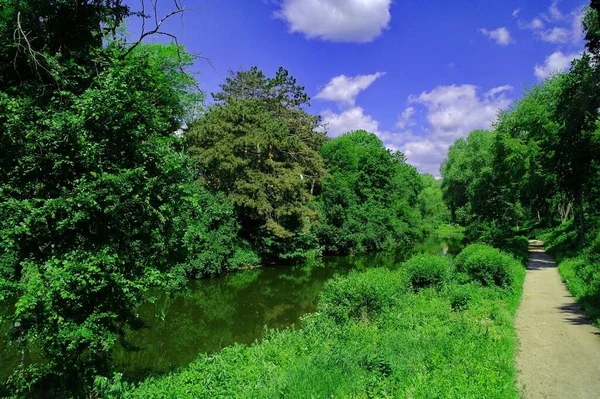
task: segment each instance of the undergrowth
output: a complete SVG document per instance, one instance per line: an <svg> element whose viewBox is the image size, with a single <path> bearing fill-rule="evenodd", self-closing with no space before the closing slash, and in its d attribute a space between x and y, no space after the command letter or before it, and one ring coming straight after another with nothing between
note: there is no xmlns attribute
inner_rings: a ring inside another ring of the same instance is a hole
<svg viewBox="0 0 600 399"><path fill-rule="evenodd" d="M517 341L513 326L514 315L519 302L525 272L523 266L512 256L487 246L469 246L458 256L456 265L446 257L427 255L413 258L397 271L377 269L333 279L324 290L316 313L305 316L300 330L267 331L263 340L252 345L235 345L213 355L202 355L192 364L168 375L151 378L135 387L125 385L116 377L117 390L109 380L98 380L99 395L106 397L149 398L212 398L216 397L263 398L284 397L288 398L327 397L382 398L390 397L421 398L503 398L519 397L515 382L514 359Z"/></svg>
<svg viewBox="0 0 600 399"><path fill-rule="evenodd" d="M578 240L577 231L572 221L568 221L554 229L543 232L537 237L545 242L546 250L557 260L559 272L568 289L580 304L585 312L596 326L600 326L600 227L597 221L589 223L588 230L582 240Z"/></svg>

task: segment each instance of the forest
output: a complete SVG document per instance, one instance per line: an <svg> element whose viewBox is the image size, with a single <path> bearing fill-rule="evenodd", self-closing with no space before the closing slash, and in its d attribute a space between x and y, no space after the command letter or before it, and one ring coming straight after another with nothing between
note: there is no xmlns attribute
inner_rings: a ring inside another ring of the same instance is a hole
<svg viewBox="0 0 600 399"><path fill-rule="evenodd" d="M27 353L0 382L0 396L15 397L492 397L518 397L514 359L517 348L513 320L521 297L529 237L544 239L568 287L596 323L600 322L600 123L600 1L592 0L583 17L586 51L566 73L558 73L527 90L523 97L501 113L490 130L477 130L453 143L440 170L441 180L418 172L401 152L387 149L378 135L360 129L330 139L320 117L311 114L307 91L283 66L271 77L256 67L231 72L215 93L205 93L191 69L196 57L175 39L164 43L134 40L123 30L124 22L133 18L159 21L157 10L137 12L119 0L77 0L34 0L5 2L0 8L0 245L0 347ZM139 381L128 380L113 362L115 347L134 348L126 333L145 328L137 307L154 300L156 289L173 296L185 290L189 280L213 278L256 267L300 265L327 256L351 256L410 247L442 226L463 226L467 246L456 256L420 253L391 268L374 268L331 279L321 293L316 312L303 316L299 328L266 331L263 339L252 344L235 344L213 354L200 354L190 365Z"/></svg>

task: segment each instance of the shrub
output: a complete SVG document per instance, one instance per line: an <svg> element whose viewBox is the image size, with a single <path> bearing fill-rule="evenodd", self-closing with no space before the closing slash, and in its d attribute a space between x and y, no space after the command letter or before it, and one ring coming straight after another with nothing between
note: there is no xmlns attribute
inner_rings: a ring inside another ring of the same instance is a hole
<svg viewBox="0 0 600 399"><path fill-rule="evenodd" d="M529 256L528 248L529 244L528 238L523 236L517 236L508 240L502 247L503 250L511 254L523 264L527 263Z"/></svg>
<svg viewBox="0 0 600 399"><path fill-rule="evenodd" d="M481 295L480 290L484 289L474 283L466 284L460 284L455 282L445 287L443 293L445 295L450 299L451 307L452 311L463 311L468 309L471 302L478 299Z"/></svg>
<svg viewBox="0 0 600 399"><path fill-rule="evenodd" d="M587 315L594 321L596 325L600 325L600 263L595 262L585 256L580 257L565 259L558 266L559 272L568 289L582 306Z"/></svg>
<svg viewBox="0 0 600 399"><path fill-rule="evenodd" d="M318 310L332 317L338 322L345 322L351 319L370 319L377 315L385 308L393 304L398 297L406 293L409 289L409 282L403 274L384 269L372 269L362 273L354 272L344 277L337 277L328 282L322 294L319 303Z"/></svg>
<svg viewBox="0 0 600 399"><path fill-rule="evenodd" d="M512 286L516 278L516 270L521 267L515 259L511 256L501 252L498 249L481 244L474 244L465 248L455 259L456 267L458 271L468 274L472 280L480 283L485 286L495 285L504 288Z"/></svg>
<svg viewBox="0 0 600 399"><path fill-rule="evenodd" d="M449 259L441 255L425 254L420 254L409 259L404 265L404 269L408 276L412 288L416 291L430 286L437 287L442 287L450 279L452 272L452 264Z"/></svg>

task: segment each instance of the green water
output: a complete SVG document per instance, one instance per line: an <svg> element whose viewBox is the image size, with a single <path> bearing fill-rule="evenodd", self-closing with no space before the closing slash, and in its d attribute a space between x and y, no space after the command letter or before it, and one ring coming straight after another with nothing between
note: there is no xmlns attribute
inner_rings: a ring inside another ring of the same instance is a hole
<svg viewBox="0 0 600 399"><path fill-rule="evenodd" d="M152 374L160 374L190 363L201 353L210 353L235 343L251 343L262 337L265 327L279 329L296 326L301 316L314 311L324 283L336 274L343 275L352 271L375 267L395 268L414 252L448 253L456 254L462 246L462 236L455 234L433 234L410 250L397 249L389 252L363 256L325 257L315 264L283 268L271 267L234 273L213 279L206 279L190 282L188 291L172 297L157 292L155 303L147 303L138 308L138 312L147 325L144 329L128 332L127 341L138 348L134 351L126 351L118 347L114 354L115 367L129 379L140 379ZM19 360L11 351L3 351L0 341L0 356L2 363L16 365ZM12 371L4 369L2 373Z"/></svg>

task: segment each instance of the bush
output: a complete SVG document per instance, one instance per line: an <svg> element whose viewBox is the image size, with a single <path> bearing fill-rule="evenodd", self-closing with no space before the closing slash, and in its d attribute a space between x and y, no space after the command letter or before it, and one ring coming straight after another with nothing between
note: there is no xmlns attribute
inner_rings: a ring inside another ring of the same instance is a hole
<svg viewBox="0 0 600 399"><path fill-rule="evenodd" d="M566 222L538 237L545 242L547 251L557 260L559 272L568 289L581 305L586 314L591 318L596 325L600 325L600 238L598 221L590 218L587 222L587 230L583 240L578 239L576 227L572 220Z"/></svg>
<svg viewBox="0 0 600 399"><path fill-rule="evenodd" d="M527 263L529 257L529 253L528 249L529 245L529 241L527 237L521 236L516 236L511 239L507 240L506 244L502 245L502 249L507 252L510 253L523 264Z"/></svg>
<svg viewBox="0 0 600 399"><path fill-rule="evenodd" d="M404 265L404 269L407 274L413 290L417 291L430 286L441 288L450 278L452 273L452 264L449 259L441 255L425 254L420 254L409 259Z"/></svg>
<svg viewBox="0 0 600 399"><path fill-rule="evenodd" d="M516 259L511 256L501 252L498 249L481 244L474 244L467 247L457 256L455 260L457 271L468 274L472 280L480 283L485 286L490 286L494 285L505 288L512 286L516 279L517 270L521 267Z"/></svg>
<svg viewBox="0 0 600 399"><path fill-rule="evenodd" d="M581 257L565 259L557 266L562 279L569 290L581 305L588 316L594 321L596 325L600 325L600 263L594 262L586 256L579 256Z"/></svg>
<svg viewBox="0 0 600 399"><path fill-rule="evenodd" d="M394 397L437 398L519 398L514 361L517 343L513 323L520 295L518 279L513 291L508 292L472 282L464 286L452 282L440 290L423 290L417 294L402 291L409 287L407 272L372 269L366 272L336 279L329 284L320 302L320 313L304 316L300 330L267 331L263 340L250 346L235 345L212 355L201 355L193 364L168 374L149 378L125 394L129 398L229 397L242 398L303 397L326 398L390 398ZM345 308L345 313L365 314L357 309L369 310L370 316L381 312L366 323L361 320L339 324L327 314L338 305ZM101 392L119 392L105 389Z"/></svg>
<svg viewBox="0 0 600 399"><path fill-rule="evenodd" d="M362 273L354 272L345 277L337 277L328 282L319 301L318 310L332 317L338 322L345 322L352 319L358 319L369 320L394 303L396 299L409 291L409 283L405 275L385 269L372 269Z"/></svg>
<svg viewBox="0 0 600 399"><path fill-rule="evenodd" d="M484 288L474 283L464 284L460 284L455 282L446 286L443 291L443 294L449 298L452 311L463 311L469 309L470 302L481 300L481 292Z"/></svg>

